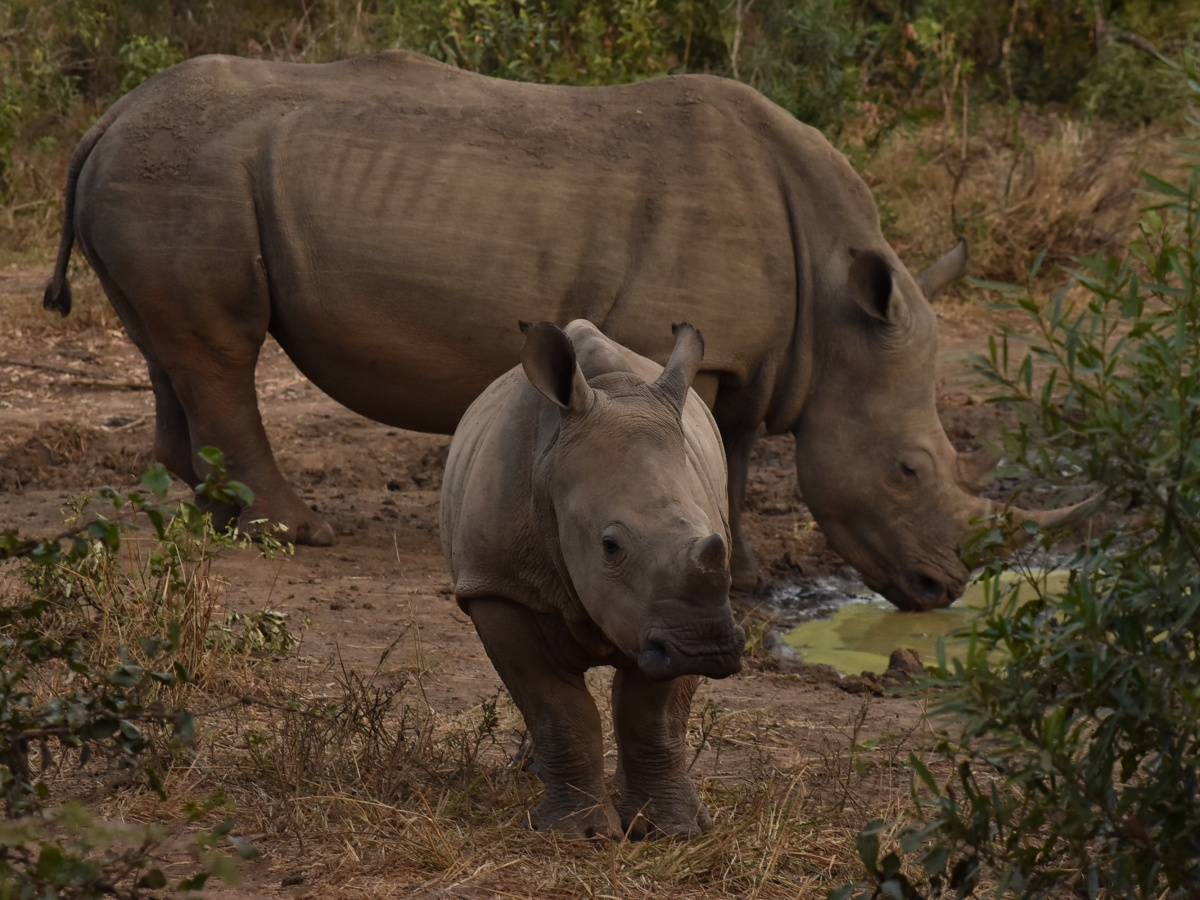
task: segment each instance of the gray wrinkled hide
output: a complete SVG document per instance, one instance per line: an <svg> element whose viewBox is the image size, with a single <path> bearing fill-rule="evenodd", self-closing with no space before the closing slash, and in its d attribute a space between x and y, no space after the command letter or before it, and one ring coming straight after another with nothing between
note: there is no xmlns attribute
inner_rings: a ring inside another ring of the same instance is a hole
<svg viewBox="0 0 1200 900"><path fill-rule="evenodd" d="M451 444L442 492L442 540L460 606L471 615L484 645L529 726L546 795L531 816L533 826L607 837L658 830L684 835L697 833L709 820L686 773L686 721L697 674L722 677L738 670L745 636L730 613L725 462L718 430L706 406L688 386L699 362L700 339L688 326L680 326L679 344L665 370L606 339L590 322L575 321L563 333L546 324L529 330L522 364L497 379L466 411ZM621 797L615 810L607 797L598 713L582 678L587 669L601 664L617 667L613 689ZM575 351L569 367L539 368L535 343L541 339Z"/></svg>
<svg viewBox="0 0 1200 900"><path fill-rule="evenodd" d="M209 443L227 452L230 471L257 495L242 519L285 523L288 538L318 545L332 542L332 528L301 501L277 467L259 417L254 385L256 356L269 330L304 373L336 400L369 417L403 428L451 433L470 402L518 358L514 321L589 319L616 341L661 362L671 350L669 323L687 319L707 335L708 351L695 387L712 407L728 456L735 583L754 588L757 568L738 517L753 442L761 427L797 437L797 470L805 500L832 544L898 606L937 607L955 598L967 574L957 554L974 514L957 480L956 457L933 408L935 320L925 296L962 269L961 253L914 280L884 240L868 188L824 138L742 83L708 76L674 76L626 86L574 88L519 84L461 72L410 52L395 52L323 65L270 63L226 57L198 57L159 74L116 103L83 138L71 161L59 263L45 299L48 308L70 309L65 270L75 235L149 367L157 402L156 456L192 484L205 469L196 452Z"/></svg>

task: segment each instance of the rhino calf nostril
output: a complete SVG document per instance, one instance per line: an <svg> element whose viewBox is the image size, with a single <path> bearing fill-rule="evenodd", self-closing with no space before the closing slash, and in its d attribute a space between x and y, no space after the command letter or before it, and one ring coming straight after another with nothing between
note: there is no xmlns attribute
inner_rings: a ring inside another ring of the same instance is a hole
<svg viewBox="0 0 1200 900"><path fill-rule="evenodd" d="M671 667L671 657L666 647L661 641L646 641L639 654L638 665L643 672L652 677L662 677L667 675Z"/></svg>

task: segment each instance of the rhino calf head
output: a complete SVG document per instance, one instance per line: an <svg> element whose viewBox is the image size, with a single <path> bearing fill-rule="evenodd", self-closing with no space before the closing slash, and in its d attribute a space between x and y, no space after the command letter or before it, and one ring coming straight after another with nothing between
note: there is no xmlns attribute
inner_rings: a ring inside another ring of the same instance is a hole
<svg viewBox="0 0 1200 900"><path fill-rule="evenodd" d="M739 670L744 637L733 622L729 602L728 544L723 523L691 488L682 416L690 385L702 359L703 344L698 331L688 325L678 326L676 349L659 379L648 383L633 372L607 372L587 382L567 335L549 322L528 328L522 366L531 384L561 411L553 451L540 453L531 471L539 507L551 512L557 527L557 541L570 582L588 616L621 653L637 663L648 676L660 679L695 674L723 677Z"/></svg>
<svg viewBox="0 0 1200 900"><path fill-rule="evenodd" d="M708 818L686 774L683 756L688 706L699 675L723 677L739 671L745 636L729 608L729 537L724 458L715 422L689 387L703 357L703 340L691 325L677 325L675 350L664 369L612 342L587 322L577 321L564 331L549 323L526 326L521 365L496 381L467 411L451 445L442 497L442 539L461 607L471 616L485 647L531 730L546 795L531 817L532 825L612 837L655 830L688 835L706 827ZM581 676L588 668L603 664L617 668L613 692L622 798L616 811L606 798L599 717Z"/></svg>

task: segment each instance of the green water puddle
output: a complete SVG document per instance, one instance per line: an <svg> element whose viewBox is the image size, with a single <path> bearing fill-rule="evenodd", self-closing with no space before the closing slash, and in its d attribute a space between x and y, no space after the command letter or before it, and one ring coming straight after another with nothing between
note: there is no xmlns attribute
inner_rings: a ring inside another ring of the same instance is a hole
<svg viewBox="0 0 1200 900"><path fill-rule="evenodd" d="M902 612L877 595L852 597L837 607L830 617L802 622L783 636L805 662L831 665L844 674L857 674L864 671L880 673L886 670L891 652L899 648L915 649L926 664L936 661L938 638L945 638L947 657L954 658L965 646L966 638L949 638L950 634L966 627L978 616L985 602L983 582L973 582L951 607L927 612ZM1066 584L1068 572L1055 570L1047 575L1047 588L1057 589ZM1019 576L1006 574L1004 581L1019 580Z"/></svg>

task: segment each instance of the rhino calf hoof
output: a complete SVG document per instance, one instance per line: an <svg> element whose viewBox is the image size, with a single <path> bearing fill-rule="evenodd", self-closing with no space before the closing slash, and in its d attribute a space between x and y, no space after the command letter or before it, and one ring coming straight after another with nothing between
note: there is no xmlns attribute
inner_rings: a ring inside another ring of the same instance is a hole
<svg viewBox="0 0 1200 900"><path fill-rule="evenodd" d="M546 811L544 803L528 814L525 823L528 828L535 831L553 831L558 832L569 838L588 840L619 841L624 834L615 811L610 804L592 806L566 813Z"/></svg>
<svg viewBox="0 0 1200 900"><path fill-rule="evenodd" d="M666 837L688 839L700 836L711 828L712 819L706 808L700 807L693 818L676 821L657 821L652 823L641 814L636 815L625 827L625 833L632 840L640 840L656 837Z"/></svg>

